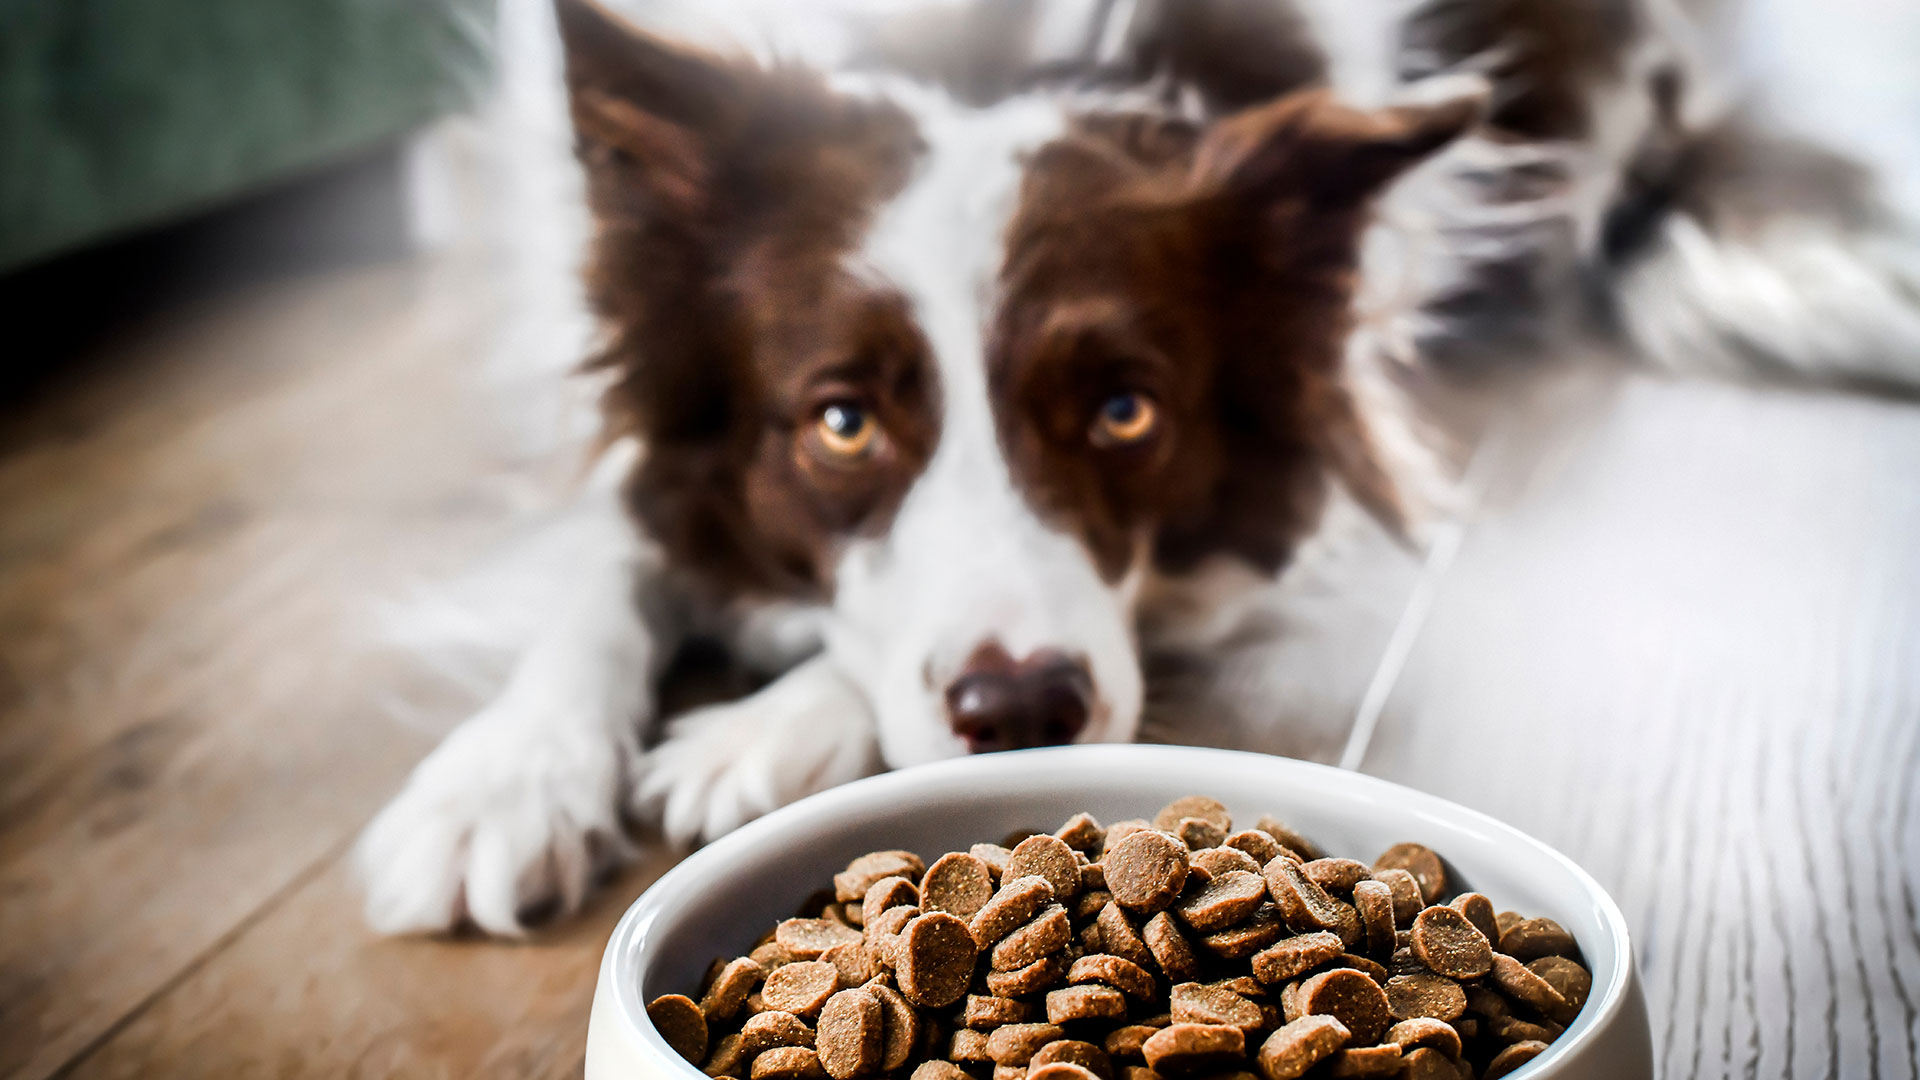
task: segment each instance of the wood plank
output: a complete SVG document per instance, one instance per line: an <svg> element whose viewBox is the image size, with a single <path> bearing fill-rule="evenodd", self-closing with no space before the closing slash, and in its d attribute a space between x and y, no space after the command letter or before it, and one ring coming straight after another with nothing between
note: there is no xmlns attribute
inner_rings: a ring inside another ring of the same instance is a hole
<svg viewBox="0 0 1920 1080"><path fill-rule="evenodd" d="M1662 1077L1913 1077L1920 1074L1920 918L1920 798L1920 408L1878 400L1632 379L1572 439L1518 438L1504 462L1495 507L1470 531L1365 759L1366 770L1444 795L1516 822L1578 859L1614 893L1631 921L1648 992Z"/></svg>
<svg viewBox="0 0 1920 1080"><path fill-rule="evenodd" d="M459 258L409 260L243 291L179 314L110 350L111 362L47 391L0 424L0 734L0 1076L47 1076L300 874L340 847L430 743L433 734L399 722L383 702L404 695L442 725L458 713L406 663L375 648L374 609L422 577L449 571L564 491L570 471L523 447L492 410L480 358L527 313L512 302L485 299L512 282L474 277Z"/></svg>
<svg viewBox="0 0 1920 1080"><path fill-rule="evenodd" d="M514 1080L577 1077L583 1067L586 1023L602 951L614 922L671 860L659 859L629 871L595 897L580 917L524 944L469 940L379 939L368 933L359 916L359 894L341 862L335 861L114 1034L114 1038L63 1074L78 1078L260 1076L507 1078Z"/></svg>

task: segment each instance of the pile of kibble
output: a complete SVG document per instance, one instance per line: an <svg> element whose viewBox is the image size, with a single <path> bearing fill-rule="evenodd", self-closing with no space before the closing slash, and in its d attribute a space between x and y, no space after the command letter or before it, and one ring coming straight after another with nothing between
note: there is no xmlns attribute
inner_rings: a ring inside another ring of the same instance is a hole
<svg viewBox="0 0 1920 1080"><path fill-rule="evenodd" d="M1440 856L1418 843L1396 844L1371 864L1331 856L1274 818L1237 832L1224 806L1209 798L1187 796L1144 819L1103 826L1081 813L1054 832L943 855L929 866L910 851L878 851L857 858L795 918L780 923L743 958L715 962L697 999L676 994L655 998L648 1014L671 1047L710 1075L756 1080L903 1078L914 1080L1158 1080L1162 1077L1288 1080L1300 1077L1490 1078L1504 1076L1545 1050L1574 1018L1592 987L1572 936L1552 920L1499 912L1479 893L1457 891Z"/></svg>

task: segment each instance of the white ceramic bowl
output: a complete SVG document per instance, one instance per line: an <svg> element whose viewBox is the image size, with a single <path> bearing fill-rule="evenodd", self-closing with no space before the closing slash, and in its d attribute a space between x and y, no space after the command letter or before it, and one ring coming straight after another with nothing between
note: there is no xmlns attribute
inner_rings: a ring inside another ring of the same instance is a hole
<svg viewBox="0 0 1920 1080"><path fill-rule="evenodd" d="M1649 1028L1623 916L1598 884L1568 858L1506 824L1441 799L1370 777L1292 760L1226 750L1100 744L962 758L881 775L820 794L769 815L693 854L640 897L617 926L604 956L592 1011L586 1056L586 1080L706 1080L668 1047L646 1018L644 1002L662 993L690 991L714 957L737 955L856 855L880 848L909 848L929 857L1020 829L1050 829L1082 809L1105 821L1148 816L1175 797L1200 793L1220 799L1244 823L1271 812L1337 854L1368 858L1395 842L1418 841L1438 850L1467 885L1488 895L1498 907L1555 919L1575 935L1593 972L1595 990L1577 1020L1547 1052L1512 1076L1517 1080L1636 1080L1653 1075Z"/></svg>

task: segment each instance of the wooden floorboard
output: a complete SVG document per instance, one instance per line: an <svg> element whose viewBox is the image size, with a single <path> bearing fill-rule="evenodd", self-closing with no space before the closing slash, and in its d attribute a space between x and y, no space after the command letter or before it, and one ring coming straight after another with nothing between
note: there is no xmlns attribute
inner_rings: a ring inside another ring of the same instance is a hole
<svg viewBox="0 0 1920 1080"><path fill-rule="evenodd" d="M1662 1077L1911 1078L1920 1074L1920 919L1920 820L1920 407L1856 398L1634 379L1566 435L1525 418L1497 471L1490 507L1465 540L1364 760L1366 770L1439 793L1514 821L1571 854L1612 890L1629 916L1648 992Z"/></svg>
<svg viewBox="0 0 1920 1080"><path fill-rule="evenodd" d="M489 407L481 365L515 309L489 300L488 278L462 275L467 262L422 255L204 297L115 346L110 359L50 385L0 419L0 826L0 1076L35 1078L51 1075L352 835L433 739L387 706L407 699L442 726L458 714L414 661L378 647L378 607L498 542L535 508L562 499L573 470L525 448Z"/></svg>

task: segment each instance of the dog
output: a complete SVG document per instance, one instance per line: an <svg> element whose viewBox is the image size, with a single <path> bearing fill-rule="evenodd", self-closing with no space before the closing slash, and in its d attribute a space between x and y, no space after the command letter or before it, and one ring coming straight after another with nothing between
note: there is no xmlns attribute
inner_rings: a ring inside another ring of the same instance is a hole
<svg viewBox="0 0 1920 1080"><path fill-rule="evenodd" d="M719 835L788 801L874 771L978 752L1148 736L1274 748L1298 713L1267 681L1216 675L1272 667L1298 646L1315 569L1351 535L1414 546L1437 493L1406 370L1472 367L1577 334L1610 336L1652 364L1911 386L1920 344L1920 275L1846 158L1767 135L1694 89L1708 84L1680 29L1690 13L1663 0L1427 0L1411 4L1270 0L990 5L998 22L957 22L936 51L895 23L801 60L709 50L639 29L591 0L557 0L571 108L596 233L585 281L607 339L590 365L605 375L608 442L624 448L604 519L498 696L426 758L362 837L356 856L377 930L524 932L530 911L573 911L602 870L629 854L628 819L650 820L679 845ZM765 685L736 699L663 718L656 687L677 650L693 638L720 640ZM1360 314L1410 289L1417 299L1383 326ZM1198 665L1203 708L1167 700ZM760 18L819 19L777 2Z"/></svg>

